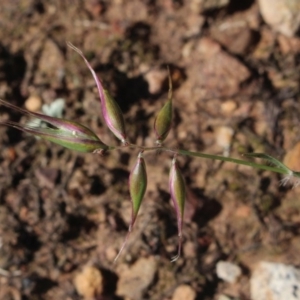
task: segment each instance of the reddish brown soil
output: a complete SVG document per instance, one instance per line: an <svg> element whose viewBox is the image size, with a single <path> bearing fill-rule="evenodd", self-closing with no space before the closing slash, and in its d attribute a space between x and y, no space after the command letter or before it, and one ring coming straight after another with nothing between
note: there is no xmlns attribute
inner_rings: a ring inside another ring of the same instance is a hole
<svg viewBox="0 0 300 300"><path fill-rule="evenodd" d="M195 290L198 299L217 299L218 295L225 294L241 299L249 299L249 278L253 267L259 260L270 260L299 265L300 189L280 185L280 176L269 172L208 160L180 157L180 165L187 184L187 196L182 257L171 265L170 258L177 252L177 235L176 220L168 190L168 174L172 156L166 153L146 153L149 188L126 250L114 266L113 260L126 234L131 212L127 180L137 155L135 150L114 151L103 157L90 154L79 154L8 128L0 127L0 299L83 299L75 289L74 278L87 265L96 266L103 278L103 289L93 299L129 299L122 295L128 274L123 270L144 259L154 270L151 279L141 267L136 276L143 278L140 283L129 277L133 290L145 285L138 297L142 299L172 299L175 288L181 284L188 284ZM264 152L280 159L298 142L300 134L299 117L299 38L287 38L274 32L262 21L255 1L246 1L244 7L234 1L227 7L211 11L199 12L194 1L160 0L156 1L36 0L2 0L0 16L0 98L22 107L29 97L35 95L48 104L58 98L67 100L64 117L85 124L95 131L105 143L115 145L119 143L107 129L102 119L98 96L93 79L81 58L65 45L68 40L81 49L118 102L125 116L129 140L140 145L152 146L154 142L153 123L156 113L167 99L166 65L170 67L174 88L175 119L173 128L166 142L167 146L215 154L223 154L222 143L231 145L230 156L238 158L245 152ZM242 265L243 275L236 284L229 285L216 278L215 265L221 258ZM25 121L20 114L1 107L0 120ZM229 127L234 131L233 138L224 134ZM292 163L300 165L298 155Z"/></svg>

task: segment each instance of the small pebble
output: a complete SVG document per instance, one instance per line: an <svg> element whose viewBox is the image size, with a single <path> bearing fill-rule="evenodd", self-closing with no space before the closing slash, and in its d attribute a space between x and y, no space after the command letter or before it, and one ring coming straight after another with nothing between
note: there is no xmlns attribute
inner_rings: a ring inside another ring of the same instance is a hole
<svg viewBox="0 0 300 300"><path fill-rule="evenodd" d="M96 268L92 266L87 266L81 271L83 272L78 273L74 279L74 283L77 293L82 296L85 300L92 299L94 299L102 294L103 290L103 278L101 272Z"/></svg>
<svg viewBox="0 0 300 300"><path fill-rule="evenodd" d="M226 101L221 104L221 108L222 112L229 115L230 114L234 111L235 111L237 107L237 103L235 101L231 100L228 100Z"/></svg>
<svg viewBox="0 0 300 300"><path fill-rule="evenodd" d="M196 298L196 293L194 289L190 286L185 284L183 284L179 286L175 289L172 299L173 300L195 300Z"/></svg>
<svg viewBox="0 0 300 300"><path fill-rule="evenodd" d="M216 137L215 135L216 141L216 142L219 146L223 148L223 154L224 156L228 156L229 154L229 150L232 142L233 134L234 136L234 131L231 127L225 126L220 126L222 127L218 127L216 131Z"/></svg>
<svg viewBox="0 0 300 300"><path fill-rule="evenodd" d="M237 265L233 263L224 261L219 261L216 266L216 271L218 278L219 278L229 283L235 283L240 275L242 274L242 272L241 268Z"/></svg>
<svg viewBox="0 0 300 300"><path fill-rule="evenodd" d="M299 0L273 0L270 6L270 0L259 0L258 2L261 14L264 20L268 25L272 27L272 29L281 33L289 37L296 36L300 26L300 13L299 15L300 8L300 4Z"/></svg>
<svg viewBox="0 0 300 300"><path fill-rule="evenodd" d="M116 295L126 298L127 297L133 300L137 300L144 299L144 293L152 283L155 278L155 275L157 271L158 265L155 258L151 256L147 258L141 258L136 261L133 265L129 267L124 264L118 266L117 274L119 278L117 285Z"/></svg>
<svg viewBox="0 0 300 300"><path fill-rule="evenodd" d="M163 70L157 69L153 69L149 71L148 71L145 76L145 80L147 81L148 85L149 92L152 94L156 94L161 92L163 88L163 85L164 83L167 79L168 74L167 69Z"/></svg>
<svg viewBox="0 0 300 300"><path fill-rule="evenodd" d="M25 108L30 111L35 112L36 112L40 110L42 105L42 101L41 98L35 95L31 96L25 101Z"/></svg>

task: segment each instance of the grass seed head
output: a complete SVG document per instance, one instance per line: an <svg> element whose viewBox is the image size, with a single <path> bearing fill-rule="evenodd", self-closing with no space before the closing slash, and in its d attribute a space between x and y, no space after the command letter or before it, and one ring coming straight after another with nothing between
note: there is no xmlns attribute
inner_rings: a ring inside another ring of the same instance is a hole
<svg viewBox="0 0 300 300"><path fill-rule="evenodd" d="M178 231L178 254L174 257L173 257L171 261L173 262L177 260L180 256L181 252L182 238L182 229L184 210L186 194L185 182L181 172L178 166L177 160L175 155L172 161L172 163L169 178L169 188L171 196L172 201L175 209L177 219Z"/></svg>
<svg viewBox="0 0 300 300"><path fill-rule="evenodd" d="M169 76L169 88L168 99L164 106L161 109L156 117L155 121L154 122L154 130L157 138L156 143L157 145L161 146L162 142L165 140L169 133L172 125L173 110L172 99L172 82L169 70L168 68Z"/></svg>
<svg viewBox="0 0 300 300"><path fill-rule="evenodd" d="M49 116L38 113L28 111L0 99L0 104L22 113L22 114L33 117L46 123L51 125L53 127L44 127L40 125L36 127L29 125L24 125L10 121L5 121L0 124L6 125L47 140L69 149L81 152L93 152L102 153L110 147L104 144L94 132L87 127L76 122L59 118Z"/></svg>
<svg viewBox="0 0 300 300"><path fill-rule="evenodd" d="M124 249L133 227L139 210L141 204L145 194L147 186L147 178L146 167L145 163L142 150L138 155L137 160L132 170L129 177L129 189L132 207L132 211L131 220L129 227L128 232L121 247L119 252L114 261L116 261Z"/></svg>
<svg viewBox="0 0 300 300"><path fill-rule="evenodd" d="M126 139L125 124L123 115L121 110L119 106L115 100L110 95L107 90L104 89L101 81L96 74L96 73L88 61L83 54L82 51L70 43L68 41L67 45L81 56L92 74L93 77L97 86L98 91L100 99L101 106L103 117L108 127L117 138L125 145L129 144Z"/></svg>

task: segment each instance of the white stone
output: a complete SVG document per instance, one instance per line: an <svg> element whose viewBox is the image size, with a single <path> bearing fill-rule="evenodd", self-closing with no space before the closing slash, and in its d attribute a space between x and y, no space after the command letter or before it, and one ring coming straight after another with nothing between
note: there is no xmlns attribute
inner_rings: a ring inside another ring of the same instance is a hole
<svg viewBox="0 0 300 300"><path fill-rule="evenodd" d="M250 284L251 300L300 300L300 270L293 267L294 266L277 263L264 262L260 262L255 268L251 277Z"/></svg>
<svg viewBox="0 0 300 300"><path fill-rule="evenodd" d="M65 105L65 100L62 98L58 98L48 105L46 104L43 105L42 108L43 113L49 116L60 118L62 118L63 112Z"/></svg>
<svg viewBox="0 0 300 300"><path fill-rule="evenodd" d="M275 30L285 35L290 37L295 35L298 30L300 26L300 0L258 0L261 14L265 22L269 25Z"/></svg>
<svg viewBox="0 0 300 300"><path fill-rule="evenodd" d="M242 272L240 267L233 263L224 261L219 261L216 266L216 271L218 278L219 278L227 282L232 283L236 282L236 281L241 274Z"/></svg>

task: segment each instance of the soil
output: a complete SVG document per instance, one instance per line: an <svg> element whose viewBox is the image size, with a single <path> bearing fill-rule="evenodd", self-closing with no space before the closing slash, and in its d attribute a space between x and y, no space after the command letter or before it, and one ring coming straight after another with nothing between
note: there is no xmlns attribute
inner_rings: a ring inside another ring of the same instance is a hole
<svg viewBox="0 0 300 300"><path fill-rule="evenodd" d="M177 223L168 188L168 177L172 154L145 152L148 177L147 192L128 244L115 265L113 261L127 232L131 211L128 187L128 176L138 154L136 150L116 150L104 156L77 153L6 127L1 126L0 134L0 299L103 299L134 299L172 299L175 289L184 284L190 286L195 293L194 299L218 299L219 295L225 294L235 299L250 299L249 284L252 269L257 262L264 260L300 265L300 215L299 188L280 184L281 176L267 171L259 171L248 167L197 158L179 157L179 164L188 186L183 233L183 254L175 263L169 263L177 250ZM105 143L115 145L120 144L108 130L102 117L95 83L81 57L66 45L67 40L82 50L105 85L118 102L124 114L129 140L139 145L154 146L153 122L156 114L168 97L167 65L169 66L174 88L174 124L165 144L170 147L240 158L246 152L265 152L281 160L292 150L296 153L290 160L291 166L299 165L299 153L293 149L300 137L299 112L300 37L289 38L275 32L262 21L256 1L232 1L225 7L200 10L199 1L159 0L155 1L41 0L2 0L0 22L0 98L23 108L31 97L48 105L58 98L65 98L64 118L80 122L94 130ZM240 265L243 274L235 284L227 284L216 276L216 262L226 260ZM25 116L1 106L0 122L7 119L25 124ZM82 280L75 280L80 273ZM90 288L79 287L81 283Z"/></svg>

